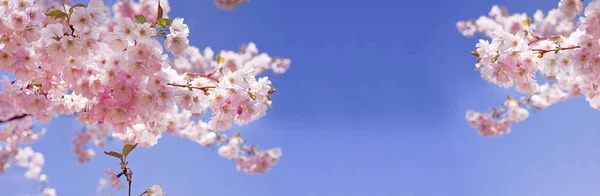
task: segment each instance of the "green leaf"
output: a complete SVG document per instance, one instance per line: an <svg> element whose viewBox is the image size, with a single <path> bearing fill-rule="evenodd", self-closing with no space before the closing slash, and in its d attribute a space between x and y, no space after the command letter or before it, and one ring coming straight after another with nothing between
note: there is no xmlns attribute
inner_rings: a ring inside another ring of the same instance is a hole
<svg viewBox="0 0 600 196"><path fill-rule="evenodd" d="M170 19L164 18L160 18L157 20L157 24L161 26L162 27L164 28L162 29L166 29L166 26L171 24L172 21Z"/></svg>
<svg viewBox="0 0 600 196"><path fill-rule="evenodd" d="M110 156L116 157L117 158L122 159L122 155L120 153L112 151L108 152L104 151L104 153Z"/></svg>
<svg viewBox="0 0 600 196"><path fill-rule="evenodd" d="M135 18L140 24L144 24L147 20L143 15L136 15Z"/></svg>
<svg viewBox="0 0 600 196"><path fill-rule="evenodd" d="M128 157L127 156L132 150L136 148L137 144L137 143L134 145L128 144L123 147L122 152L124 156L124 157Z"/></svg>
<svg viewBox="0 0 600 196"><path fill-rule="evenodd" d="M48 16L54 17L55 19L60 18L64 19L65 18L67 17L67 14L60 10L56 10L52 11L46 14Z"/></svg>
<svg viewBox="0 0 600 196"><path fill-rule="evenodd" d="M60 14L64 14L64 12L60 10L55 10L50 12L49 12L45 15L50 16L58 16Z"/></svg>
<svg viewBox="0 0 600 196"><path fill-rule="evenodd" d="M75 7L85 7L85 5L81 3L79 3L74 5L70 8L69 9L69 13L72 14Z"/></svg>
<svg viewBox="0 0 600 196"><path fill-rule="evenodd" d="M157 14L158 12L157 17L157 21L163 17L163 9L160 4L160 0L159 0L158 4L158 7Z"/></svg>

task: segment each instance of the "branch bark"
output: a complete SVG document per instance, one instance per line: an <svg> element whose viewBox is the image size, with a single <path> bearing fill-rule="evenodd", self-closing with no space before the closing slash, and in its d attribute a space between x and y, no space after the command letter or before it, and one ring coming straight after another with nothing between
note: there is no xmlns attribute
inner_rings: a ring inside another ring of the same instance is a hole
<svg viewBox="0 0 600 196"><path fill-rule="evenodd" d="M9 122L15 120L21 119L27 117L27 116L31 116L31 114L23 114L15 116L14 116L8 119L4 120L0 120L0 123L4 123Z"/></svg>

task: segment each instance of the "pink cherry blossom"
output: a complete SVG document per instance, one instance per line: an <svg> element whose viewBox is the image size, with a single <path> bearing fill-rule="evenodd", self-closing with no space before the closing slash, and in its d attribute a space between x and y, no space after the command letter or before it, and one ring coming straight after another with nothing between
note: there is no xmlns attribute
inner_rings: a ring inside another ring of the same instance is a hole
<svg viewBox="0 0 600 196"><path fill-rule="evenodd" d="M275 149L270 149L265 151L257 152L255 156L249 157L242 157L237 160L238 167L237 165L238 170L244 171L244 172L252 174L259 174L267 172L271 166L277 164L282 155L281 149L277 148L273 148Z"/></svg>
<svg viewBox="0 0 600 196"><path fill-rule="evenodd" d="M581 13L583 6L583 0L560 0L559 4L558 5L558 9L563 13L565 17L570 18L571 18L575 15Z"/></svg>
<svg viewBox="0 0 600 196"><path fill-rule="evenodd" d="M54 2L43 0L7 1L8 6L0 8L0 69L12 77L3 76L1 81L0 106L0 173L14 166L25 167L25 177L39 182L48 183L50 178L44 171L45 160L43 154L34 151L28 144L41 138L46 130L35 127L34 121L49 122L61 115L72 115L85 127L74 132L72 140L72 151L79 163L86 163L97 154L96 148L104 148L108 140L114 139L125 144L135 143L143 147L151 147L157 144L164 134L171 134L205 146L218 146L217 154L230 160L238 162L238 169L248 173L262 173L275 164L281 155L281 150L260 151L256 145L250 145L237 134L228 132L232 127L246 125L265 116L269 108L273 103L272 94L276 92L269 78L258 75L269 70L278 75L290 69L291 59L271 57L266 53L261 53L253 42L240 46L239 51L214 51L209 47L202 49L190 45L189 36L192 31L183 18L169 17L171 10L168 0L119 0L109 7L101 0L91 0L87 3L75 4L68 0ZM522 70L530 74L536 71L534 64L526 64L530 55L517 58L507 58L502 62L523 62ZM214 2L220 8L231 9L249 1L245 0L218 0ZM535 90L531 80L521 79L507 82L522 87L526 92ZM123 187L116 173L106 170L112 186L118 189ZM46 186L41 195L56 195L56 190ZM523 43L527 40L523 35L507 38ZM135 16L147 18L145 23L139 23ZM519 51L529 49L525 44L520 44ZM196 120L207 114L209 121ZM517 111L513 116L522 117L524 113ZM160 196L162 189L159 185L155 192ZM499 49L490 46L490 52ZM539 99L548 102L550 98ZM520 71L516 68L511 73Z"/></svg>
<svg viewBox="0 0 600 196"><path fill-rule="evenodd" d="M215 4L216 6L221 8L230 10L235 8L241 4L249 2L249 0L215 0Z"/></svg>
<svg viewBox="0 0 600 196"><path fill-rule="evenodd" d="M525 14L517 14L509 15L507 11L496 6L492 7L489 16L482 16L476 21L461 21L457 23L458 30L465 36L472 36L476 33L481 33L492 40L481 40L476 44L476 48L472 53L477 59L476 67L480 72L482 78L506 89L515 86L515 90L529 94L518 99L510 97L500 108L492 108L490 113L484 113L468 111L466 117L470 125L475 128L484 136L499 136L510 132L510 125L529 118L529 108L544 109L553 104L573 98L583 96L589 103L592 108L600 110L600 88L600 70L597 66L600 62L599 25L600 2L594 0L584 10L582 0L559 0L557 9L552 9L546 14L538 10L531 19ZM536 77L538 70L548 83L538 84ZM574 23L574 17L584 11L578 23Z"/></svg>
<svg viewBox="0 0 600 196"><path fill-rule="evenodd" d="M111 169L107 169L104 171L110 178L110 183L112 187L113 188L119 190L121 188L123 188L123 186L119 178L120 177L117 177Z"/></svg>
<svg viewBox="0 0 600 196"><path fill-rule="evenodd" d="M42 192L42 196L56 196L57 194L55 189L51 188L44 188Z"/></svg>

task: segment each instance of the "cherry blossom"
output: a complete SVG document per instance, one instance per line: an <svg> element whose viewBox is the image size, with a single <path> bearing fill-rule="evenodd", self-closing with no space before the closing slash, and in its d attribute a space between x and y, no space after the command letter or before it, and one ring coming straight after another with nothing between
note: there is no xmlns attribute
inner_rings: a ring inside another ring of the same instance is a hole
<svg viewBox="0 0 600 196"><path fill-rule="evenodd" d="M558 8L560 11L564 16L564 17L572 19L576 14L581 13L583 6L583 0L560 0L559 5L558 3Z"/></svg>
<svg viewBox="0 0 600 196"><path fill-rule="evenodd" d="M51 188L44 188L42 192L42 196L56 196L57 194L55 189Z"/></svg>
<svg viewBox="0 0 600 196"><path fill-rule="evenodd" d="M123 186L120 181L118 176L111 170L110 169L106 169L105 172L110 178L110 184L113 188L118 190L119 189L123 187Z"/></svg>
<svg viewBox="0 0 600 196"><path fill-rule="evenodd" d="M529 117L528 108L544 109L553 104L583 95L593 109L600 110L600 98L599 94L600 74L597 64L600 63L599 25L600 1L593 1L584 8L582 0L559 0L557 9L551 9L546 16L539 10L530 18L525 13L509 15L507 10L498 6L493 6L488 17L482 16L476 21L461 21L457 23L458 30L464 35L469 37L479 32L492 39L491 41L482 39L476 44L476 48L471 54L477 57L476 68L480 73L482 78L499 86L506 88L514 87L517 92L529 94L520 98L508 97L507 101L498 108L491 108L489 113L468 111L466 117L470 125L475 128L484 136L500 136L510 132L510 125L524 120ZM537 80L546 80L542 85ZM536 78L539 71L542 78Z"/></svg>
<svg viewBox="0 0 600 196"><path fill-rule="evenodd" d="M164 193L161 185L157 184L153 185L152 184L151 188L150 188L145 191L145 195L148 196L166 196L166 193Z"/></svg>
<svg viewBox="0 0 600 196"><path fill-rule="evenodd" d="M240 133L227 133L232 127L246 125L265 116L273 103L272 96L276 91L268 77L258 75L268 70L280 75L290 68L291 60L260 53L255 44L251 42L241 46L239 51L214 51L208 46L202 50L192 45L189 39L192 31L183 18L169 17L171 9L167 0L120 0L110 7L101 0L91 0L87 3L74 4L70 1L36 0L22 0L0 4L0 69L8 74L2 77L0 96L0 172L14 165L26 167L25 177L44 183L43 195L56 195L56 191L48 186L48 176L43 173L44 156L26 145L39 139L47 131L33 126L35 121L50 122L61 115L72 115L85 127L75 132L72 141L74 152L79 163L86 163L97 154L94 148L103 148L109 140L116 139L126 146L134 144L143 147L151 147L157 144L164 134L172 134L204 146L218 146L217 154L236 163L239 170L248 173L263 173L276 164L281 156L281 149L262 150L242 138ZM120 175L106 169L111 186L116 189L124 187L119 178L124 175L131 184L132 171L124 166ZM216 0L215 4L222 9L234 9L248 0ZM147 195L163 195L161 186L153 187ZM514 82L530 91L531 81ZM210 116L208 121L194 120L204 115Z"/></svg>
<svg viewBox="0 0 600 196"><path fill-rule="evenodd" d="M249 2L249 0L215 0L215 4L216 6L221 8L230 10L235 8L241 4L244 4Z"/></svg>

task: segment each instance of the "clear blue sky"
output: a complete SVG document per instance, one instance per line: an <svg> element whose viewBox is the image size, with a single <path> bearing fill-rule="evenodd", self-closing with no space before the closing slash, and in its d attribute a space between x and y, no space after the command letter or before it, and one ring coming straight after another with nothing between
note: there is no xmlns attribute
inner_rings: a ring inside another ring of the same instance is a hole
<svg viewBox="0 0 600 196"><path fill-rule="evenodd" d="M533 13L538 7L545 11L557 5L558 0L496 0L492 1L470 0L437 1L379 0L256 0L232 12L222 11L213 6L212 0L190 1L170 1L174 11L169 15L183 17L192 30L191 43L202 48L207 45L217 49L236 49L240 43L255 41L261 51L293 59L292 67L287 74L271 78L278 92L274 97L274 107L265 118L241 129L247 139L264 147L281 146L284 154L280 163L265 175L247 175L235 170L235 164L219 157L214 149L204 148L192 142L168 136L160 140L158 145L150 149L140 148L130 155L130 161L134 170L134 193L138 194L154 183L160 183L170 196L208 195L217 196L506 196L533 196L598 195L600 191L600 135L594 122L600 115L581 98L532 114L529 120L513 127L513 133L501 138L485 138L469 127L464 118L467 109L485 110L502 102L506 95L513 92L486 83L473 68L475 59L468 54L475 47L476 39L463 38L456 30L455 21L486 15L493 4L506 5L510 11ZM74 129L80 128L73 118L60 118L48 125L48 134L32 146L47 155L45 171L51 179L50 184L63 196L78 196L95 195L98 179L105 176L103 170L108 167L118 168L113 159L100 154L87 165L79 165L70 149ZM0 177L0 194L10 196L35 195L37 184L24 179L22 169L12 169ZM115 192L120 196L126 192Z"/></svg>

